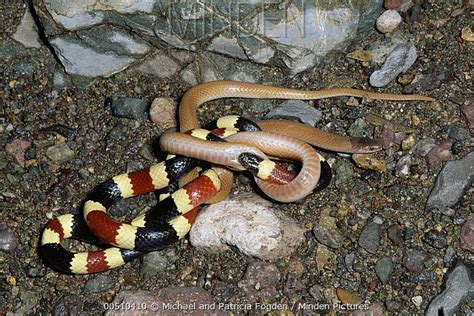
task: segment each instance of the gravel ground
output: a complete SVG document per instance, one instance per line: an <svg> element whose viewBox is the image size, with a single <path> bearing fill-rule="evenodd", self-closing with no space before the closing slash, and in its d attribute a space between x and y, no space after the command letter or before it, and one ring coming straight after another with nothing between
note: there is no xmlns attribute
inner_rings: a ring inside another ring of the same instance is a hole
<svg viewBox="0 0 474 316"><path fill-rule="evenodd" d="M52 74L57 64L47 47L36 50L23 49L9 40L24 11L23 5L12 5L1 18L3 25L1 55L15 58L1 58L0 140L2 149L13 143L24 151L24 161L16 159L4 151L0 152L0 237L7 245L0 254L0 316L12 311L29 314L50 313L77 308L87 314L104 313L104 303L112 301L117 293L127 290L154 290L172 286L201 287L211 293L216 302L253 303L251 288L259 290L248 271L256 264L265 264L233 251L217 254L198 252L185 239L158 257L164 267L150 276L139 259L122 268L99 275L79 276L62 275L44 266L37 252L41 232L48 220L60 214L78 212L85 196L94 186L111 176L157 162L152 155L156 138L163 131L147 118L126 119L113 116L107 100L122 97L139 97L151 102L155 97L163 96L179 100L187 88L177 80L158 80L152 76L122 73L112 77L55 89ZM337 174L335 181L322 192L309 196L304 202L281 205L283 211L309 229L327 216L336 217L336 233L344 237L335 249L321 246L309 230L306 242L293 255L276 261L270 267L263 278L274 280L268 295L260 299L268 303L323 302L334 297L350 302L361 300L369 302L377 314L381 309L396 314L422 314L432 299L441 292L445 274L458 260L472 266L474 254L460 248L460 228L472 215L472 188L446 213L424 211L427 198L443 165L439 162L431 165L422 157L414 156L408 176L396 176L395 162L410 151L410 143L404 149L394 145L382 155L388 162L388 171L382 173L354 166L350 159L327 153ZM376 101L356 106L348 97L311 102L324 114L319 126L330 124L331 131L342 134L357 127L356 118L374 114L409 127L416 141L428 137L438 140L451 139L454 143L452 159L463 158L470 150L470 139L453 137L453 130L466 130L466 124L461 114L461 107L473 102L474 45L460 39L460 29L473 24L470 12L453 13L454 9L446 5L426 4L420 16L415 15L401 28L415 35L418 58L406 76L423 73L425 78L407 86L402 78L378 90L368 86L368 77L374 69L366 68L359 62L343 56L334 64L316 72L305 72L292 79L275 69L274 76L286 82L285 86L306 89L349 86L383 92L424 94L436 98L438 103ZM254 101L233 100L209 102L199 110L202 121L209 121L227 112L232 103L234 112L262 116L262 105ZM124 202L115 210L116 214L126 213L128 217L155 203L153 195ZM240 179L234 184L241 191L252 191L247 182ZM474 310L473 302L466 302L461 309L464 315ZM383 36L374 32L360 48ZM72 243L73 247L82 251L85 246ZM279 101L265 104L270 108Z"/></svg>

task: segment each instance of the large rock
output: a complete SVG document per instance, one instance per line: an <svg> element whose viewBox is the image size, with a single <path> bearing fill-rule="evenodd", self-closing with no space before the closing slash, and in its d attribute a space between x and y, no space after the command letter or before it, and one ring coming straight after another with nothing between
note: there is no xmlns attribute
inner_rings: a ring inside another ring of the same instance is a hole
<svg viewBox="0 0 474 316"><path fill-rule="evenodd" d="M231 197L219 203L211 205L200 212L190 232L190 239L193 246L211 252L218 252L228 250L230 246L235 247L245 254L254 257L267 260L276 259L290 254L305 240L304 235L305 230L294 221L275 208L271 203L251 193Z"/></svg>
<svg viewBox="0 0 474 316"><path fill-rule="evenodd" d="M25 10L25 12L21 21L12 37L13 39L22 44L26 47L31 48L41 48L41 42L38 34L38 30L35 23L33 18L29 10Z"/></svg>
<svg viewBox="0 0 474 316"><path fill-rule="evenodd" d="M324 62L330 62L337 52L341 52L362 34L361 30L372 28L382 7L382 0L338 0L327 2L305 0L275 1L254 0L245 2L231 1L158 1L149 0L129 1L119 0L105 1L83 0L74 1L50 0L34 0L33 4L45 35L68 73L87 77L108 76L127 68L159 50L166 54L164 47L168 46L200 53L211 52L247 61L249 65L256 63L285 65L292 75Z"/></svg>
<svg viewBox="0 0 474 316"><path fill-rule="evenodd" d="M474 152L471 152L462 159L453 161L448 161L442 170L438 175L435 186L433 188L426 204L426 210L438 209L442 210L442 209L454 206L460 199L463 195L466 189L471 185L474 180Z"/></svg>
<svg viewBox="0 0 474 316"><path fill-rule="evenodd" d="M462 303L474 299L474 268L471 266L467 266L462 263L460 263L448 274L445 285L445 290L433 299L426 312L426 316L447 315L453 315L459 312L458 310Z"/></svg>

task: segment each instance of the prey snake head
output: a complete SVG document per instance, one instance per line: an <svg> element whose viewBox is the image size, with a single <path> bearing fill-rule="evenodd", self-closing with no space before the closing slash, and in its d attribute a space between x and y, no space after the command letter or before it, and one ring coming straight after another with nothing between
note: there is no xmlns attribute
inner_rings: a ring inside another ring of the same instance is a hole
<svg viewBox="0 0 474 316"><path fill-rule="evenodd" d="M354 150L353 154L354 153L371 153L379 151L383 149L383 143L381 138L373 139L359 137L355 137L350 139L351 144Z"/></svg>

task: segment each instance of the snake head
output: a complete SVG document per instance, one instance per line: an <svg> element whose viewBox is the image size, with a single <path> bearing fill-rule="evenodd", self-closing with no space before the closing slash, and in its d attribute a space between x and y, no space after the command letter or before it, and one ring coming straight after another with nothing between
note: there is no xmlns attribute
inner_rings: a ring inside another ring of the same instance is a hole
<svg viewBox="0 0 474 316"><path fill-rule="evenodd" d="M353 153L371 153L379 151L383 149L383 143L381 138L373 139L359 137L355 137L351 139L351 141L353 149Z"/></svg>

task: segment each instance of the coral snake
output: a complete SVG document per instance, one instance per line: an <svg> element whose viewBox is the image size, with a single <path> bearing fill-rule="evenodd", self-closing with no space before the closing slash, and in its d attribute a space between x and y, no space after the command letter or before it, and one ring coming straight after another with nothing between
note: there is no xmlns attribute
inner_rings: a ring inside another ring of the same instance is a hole
<svg viewBox="0 0 474 316"><path fill-rule="evenodd" d="M434 101L429 97L418 95L401 95L369 92L345 88L335 88L316 91L296 90L251 83L228 81L215 81L196 86L187 91L183 97L179 109L180 133L164 133L160 139L160 148L175 155L160 163L147 168L115 176L96 187L88 196L83 207L83 214L70 214L62 215L50 221L44 230L41 241L40 252L43 258L50 266L63 273L84 274L100 272L121 266L145 253L169 246L187 234L197 214L199 205L215 203L225 198L230 193L234 174L227 168L250 171L260 189L275 201L290 202L304 198L317 186L321 171L321 156L314 151L313 146L337 152L352 153L370 153L381 149L381 140L339 136L297 122L282 120L270 120L260 121L255 124L237 116L228 116L217 120L212 132L199 129L196 109L205 102L220 98L250 98L299 99L308 100L340 96L366 97L372 99ZM127 223L120 223L107 214L107 209L119 200L164 188L168 191L156 206ZM105 247L95 251L74 253L64 248L61 243L69 237ZM297 176L272 161L268 157L301 162L301 168ZM199 161L205 161L213 164L211 168L196 174L196 167Z"/></svg>

